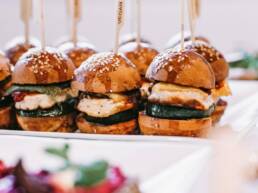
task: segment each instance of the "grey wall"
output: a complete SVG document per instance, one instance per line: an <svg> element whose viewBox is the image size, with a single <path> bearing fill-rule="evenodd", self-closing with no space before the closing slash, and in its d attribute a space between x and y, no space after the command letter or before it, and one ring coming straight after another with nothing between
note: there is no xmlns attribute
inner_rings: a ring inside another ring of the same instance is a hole
<svg viewBox="0 0 258 193"><path fill-rule="evenodd" d="M202 15L198 25L198 31L210 38L217 47L225 52L229 52L238 48L244 48L250 50L256 50L258 47L257 33L258 35L258 0L203 0ZM79 27L80 34L87 37L90 41L94 43L99 50L104 50L109 49L113 46L114 28L113 20L115 15L114 10L115 0L82 0L84 4L84 15ZM145 36L152 40L157 47L162 48L168 40L170 36L178 32L179 28L179 18L178 7L179 0L142 0L144 5L143 10L143 32ZM2 48L7 41L16 36L23 33L23 28L22 23L18 20L19 16L19 0L0 0L0 48ZM68 33L65 13L64 0L46 0L47 14L47 40L49 45L62 36ZM38 26L36 22L32 20L32 31L33 35L38 36ZM124 32L130 31L130 22L127 21Z"/></svg>

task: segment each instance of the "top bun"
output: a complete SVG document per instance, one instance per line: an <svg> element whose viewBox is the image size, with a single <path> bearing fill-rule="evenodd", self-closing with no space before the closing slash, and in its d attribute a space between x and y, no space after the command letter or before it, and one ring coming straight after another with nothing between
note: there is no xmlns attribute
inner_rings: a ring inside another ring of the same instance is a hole
<svg viewBox="0 0 258 193"><path fill-rule="evenodd" d="M70 59L66 55L62 53L57 51L56 49L47 47L43 50L39 48L30 49L28 52L23 55L17 63L15 67L13 72L12 79L14 84L47 84L58 83L68 81L73 79L73 73L75 69L74 65Z"/></svg>
<svg viewBox="0 0 258 193"><path fill-rule="evenodd" d="M135 64L139 72L142 76L145 76L147 69L153 60L156 55L158 55L159 52L155 49L150 46L150 45L145 43L141 43L139 47L136 42L129 42L131 43L124 44L124 45L120 47L119 52L123 53L133 64Z"/></svg>
<svg viewBox="0 0 258 193"><path fill-rule="evenodd" d="M24 38L20 37L18 37L9 42L6 47L5 51L6 55L9 59L11 64L14 65L16 65L17 62L22 55L27 52L30 48L39 47L40 45L40 44L38 40L34 38L30 38L29 44L25 44L25 42Z"/></svg>
<svg viewBox="0 0 258 193"><path fill-rule="evenodd" d="M131 34L127 34L123 36L122 37L120 42L120 46L124 46L122 45L132 42L136 42L137 40L137 35L133 33ZM147 40L146 39L141 37L140 41L143 43L150 44L151 44L151 42Z"/></svg>
<svg viewBox="0 0 258 193"><path fill-rule="evenodd" d="M179 33L177 34L170 39L166 46L167 49L172 48L174 48L180 44L181 40L181 33ZM191 33L189 31L185 31L184 34L184 39L185 43L186 41L190 41L191 39ZM210 43L208 39L204 37L200 36L195 37L196 40L202 41L209 44Z"/></svg>
<svg viewBox="0 0 258 193"><path fill-rule="evenodd" d="M141 78L135 66L126 58L121 55L110 52L96 54L92 56L82 64L79 68L75 70L75 80L72 85L77 89L84 92L101 93L112 93L112 92L116 93L128 91L136 89L140 87L141 82Z"/></svg>
<svg viewBox="0 0 258 193"><path fill-rule="evenodd" d="M75 47L74 44L71 42L67 42L63 44L59 47L59 50L65 53L73 62L75 66L75 67L79 67L82 63L83 62L87 59L92 55L96 53L94 46L86 42L78 42Z"/></svg>
<svg viewBox="0 0 258 193"><path fill-rule="evenodd" d="M0 51L0 81L2 81L6 79L7 77L11 76L11 72L9 60L5 57L4 53Z"/></svg>
<svg viewBox="0 0 258 193"><path fill-rule="evenodd" d="M201 41L195 41L194 43L190 41L185 44L185 49L189 49L203 56L210 64L213 70L215 75L216 83L218 83L225 80L228 77L229 73L229 65L223 55L217 50L209 44L206 43Z"/></svg>
<svg viewBox="0 0 258 193"><path fill-rule="evenodd" d="M215 79L214 74L211 67L207 61L203 57L196 53L190 50L176 51L169 49L155 58L152 63L148 69L146 74L146 78L152 81L159 81L174 84L199 88L209 89L213 89L215 86Z"/></svg>

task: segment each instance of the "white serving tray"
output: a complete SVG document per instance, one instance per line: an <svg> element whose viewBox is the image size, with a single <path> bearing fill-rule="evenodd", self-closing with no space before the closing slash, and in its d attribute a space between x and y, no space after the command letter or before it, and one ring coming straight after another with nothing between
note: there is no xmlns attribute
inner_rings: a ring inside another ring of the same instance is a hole
<svg viewBox="0 0 258 193"><path fill-rule="evenodd" d="M258 81L229 81L230 85L232 89L233 96L227 98L228 102L229 102L229 106L222 121L223 124L232 125L232 129L237 132L242 132L246 127L250 121L252 117L248 116L254 112L258 107L258 103L253 103L246 106L246 101L249 101L250 97L252 101L258 92ZM168 137L150 136L146 136L124 135L123 136L107 135L84 134L78 133L59 133L37 132L20 131L6 130L0 130L0 135L6 135L29 136L35 137L58 138L70 139L93 140L98 140L131 141L157 141L155 142L163 141L192 143L193 141L197 143L207 143L206 139L193 138L177 137ZM241 116L243 121L241 121L241 127L238 127L238 124L232 124L235 120ZM243 110L245 112L243 115Z"/></svg>

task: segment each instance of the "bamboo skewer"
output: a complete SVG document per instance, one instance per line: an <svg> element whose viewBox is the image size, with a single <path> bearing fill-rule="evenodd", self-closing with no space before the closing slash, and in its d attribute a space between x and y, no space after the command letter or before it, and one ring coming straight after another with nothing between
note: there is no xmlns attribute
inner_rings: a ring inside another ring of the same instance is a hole
<svg viewBox="0 0 258 193"><path fill-rule="evenodd" d="M40 0L40 23L41 39L41 48L44 50L46 46L45 33L45 4L44 0Z"/></svg>
<svg viewBox="0 0 258 193"><path fill-rule="evenodd" d="M136 40L138 47L140 47L141 41L141 0L136 0L136 16L137 14L136 21L136 25L137 29L136 34Z"/></svg>
<svg viewBox="0 0 258 193"><path fill-rule="evenodd" d="M184 17L184 13L185 5L184 0L180 0L181 4L180 6L181 8L180 18L181 32L181 50L184 50L184 26L185 28L184 24L185 26L184 22L185 18Z"/></svg>
<svg viewBox="0 0 258 193"><path fill-rule="evenodd" d="M29 27L30 20L32 16L32 0L21 0L20 3L20 15L22 22L23 20L24 26L24 34L25 44L28 45L29 43L29 35L30 37L29 31L30 25Z"/></svg>
<svg viewBox="0 0 258 193"><path fill-rule="evenodd" d="M80 21L81 17L81 0L72 0L71 5L72 15L72 19L71 34L71 38L74 45L75 46L77 45L78 39L78 22Z"/></svg>
<svg viewBox="0 0 258 193"><path fill-rule="evenodd" d="M120 35L121 30L124 24L124 22L125 2L124 0L118 0L117 13L116 29L115 38L114 53L116 53L117 55L118 51Z"/></svg>

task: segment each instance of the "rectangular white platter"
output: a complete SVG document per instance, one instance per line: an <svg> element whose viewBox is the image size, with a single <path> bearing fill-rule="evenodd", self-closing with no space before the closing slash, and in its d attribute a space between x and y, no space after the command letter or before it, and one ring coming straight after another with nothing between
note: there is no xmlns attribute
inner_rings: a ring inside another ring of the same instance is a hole
<svg viewBox="0 0 258 193"><path fill-rule="evenodd" d="M246 105L246 101L250 101L249 103L251 103L251 99L254 100L258 94L258 81L229 81L230 85L232 89L233 96L227 98L228 103L229 101L229 106L222 121L223 124L232 125L232 129L237 132L242 132L251 120L251 116L258 107L258 103L254 103ZM4 130L0 130L0 135L7 135L28 136L37 137L56 138L73 139L96 140L104 140L127 141L171 141L190 142L188 143L197 142L208 142L204 139L202 139L179 137L171 137L149 136L142 136L126 135L122 136L106 135L85 134L77 133L60 133L34 132L22 131ZM238 127L239 124L232 124L240 116L242 117L241 126L242 127ZM242 111L249 112L244 115Z"/></svg>

